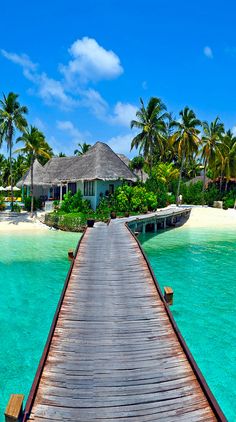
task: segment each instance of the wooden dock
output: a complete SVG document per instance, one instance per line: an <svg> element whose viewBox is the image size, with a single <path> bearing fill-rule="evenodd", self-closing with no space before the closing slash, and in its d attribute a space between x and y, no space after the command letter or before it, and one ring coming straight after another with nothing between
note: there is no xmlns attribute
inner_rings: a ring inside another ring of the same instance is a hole
<svg viewBox="0 0 236 422"><path fill-rule="evenodd" d="M158 286L147 261L136 239L125 225L111 222L109 226L103 225L88 229L83 236L63 292L44 353L27 402L23 421L42 422L67 421L73 422L150 421L226 421L186 346L160 293Z"/></svg>

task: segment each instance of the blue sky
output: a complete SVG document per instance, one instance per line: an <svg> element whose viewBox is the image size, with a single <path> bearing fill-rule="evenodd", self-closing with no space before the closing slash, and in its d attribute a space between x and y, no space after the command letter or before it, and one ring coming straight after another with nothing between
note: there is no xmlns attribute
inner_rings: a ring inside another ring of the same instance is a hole
<svg viewBox="0 0 236 422"><path fill-rule="evenodd" d="M1 5L0 48L0 91L6 93L12 91L19 94L21 103L29 107L28 121L43 130L55 153L62 151L68 154L72 154L78 142L94 143L98 140L107 142L115 151L128 154L133 133L128 126L134 116L141 96L146 103L151 96L160 96L175 116L186 105L191 106L201 120L212 120L218 115L229 129L236 127L236 34L235 25L236 1L199 1L121 0L87 0L27 1L21 2L13 0Z"/></svg>

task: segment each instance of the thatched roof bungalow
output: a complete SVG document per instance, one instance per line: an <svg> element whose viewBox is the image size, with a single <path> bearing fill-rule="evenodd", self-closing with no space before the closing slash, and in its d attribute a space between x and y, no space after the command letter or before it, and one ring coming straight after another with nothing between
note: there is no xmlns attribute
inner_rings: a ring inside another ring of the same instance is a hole
<svg viewBox="0 0 236 422"><path fill-rule="evenodd" d="M97 142L84 154L80 156L68 157L54 157L48 161L44 167L35 161L33 170L34 178L34 185L37 186L36 192L38 196L46 196L50 199L62 199L63 194L70 189L74 194L79 188L85 199L89 199L93 208L97 208L100 198L114 192L115 187L119 186L124 180L130 182L135 182L137 177L117 154L106 144L101 142ZM18 182L17 186L30 186L30 172L28 171L24 177Z"/></svg>

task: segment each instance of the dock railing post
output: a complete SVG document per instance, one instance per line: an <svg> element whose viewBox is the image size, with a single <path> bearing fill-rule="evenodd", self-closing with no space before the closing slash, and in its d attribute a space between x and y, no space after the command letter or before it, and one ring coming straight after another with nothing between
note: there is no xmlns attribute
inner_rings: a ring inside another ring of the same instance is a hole
<svg viewBox="0 0 236 422"><path fill-rule="evenodd" d="M173 305L173 295L174 293L172 288L167 286L165 287L164 288L164 298L167 304L169 305Z"/></svg>
<svg viewBox="0 0 236 422"><path fill-rule="evenodd" d="M5 412L5 422L20 422L23 414L23 405L24 395L20 394L12 394L8 402Z"/></svg>

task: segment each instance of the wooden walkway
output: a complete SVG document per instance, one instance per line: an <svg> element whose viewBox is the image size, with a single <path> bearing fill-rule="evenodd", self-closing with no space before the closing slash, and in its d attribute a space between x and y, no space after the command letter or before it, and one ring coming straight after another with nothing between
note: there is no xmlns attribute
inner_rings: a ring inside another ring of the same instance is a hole
<svg viewBox="0 0 236 422"><path fill-rule="evenodd" d="M152 421L204 421L225 420L223 414L217 412L207 399L204 389L197 378L181 345L156 287L151 273L138 244L124 224L112 223L108 226L100 226L87 230L81 242L66 291L48 353L32 403L27 404L30 413L29 420L35 422L74 421L78 422L111 421L143 422ZM28 420L27 414L24 420Z"/></svg>

